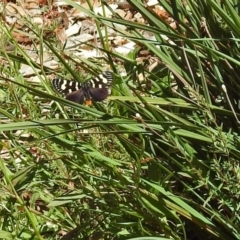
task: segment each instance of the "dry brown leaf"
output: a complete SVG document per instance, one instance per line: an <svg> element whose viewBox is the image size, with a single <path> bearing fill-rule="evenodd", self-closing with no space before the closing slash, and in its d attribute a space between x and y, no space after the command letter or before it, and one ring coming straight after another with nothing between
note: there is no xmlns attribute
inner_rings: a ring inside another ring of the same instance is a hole
<svg viewBox="0 0 240 240"><path fill-rule="evenodd" d="M159 17L165 21L167 21L170 17L170 16L162 6L155 6L155 8L153 10Z"/></svg>
<svg viewBox="0 0 240 240"><path fill-rule="evenodd" d="M59 29L55 30L56 36L59 42L63 43L62 44L66 42L67 38L67 36L64 28L57 28Z"/></svg>
<svg viewBox="0 0 240 240"><path fill-rule="evenodd" d="M27 45L32 43L33 39L21 33L17 32L14 32L13 30L12 34L15 39L17 42L22 44Z"/></svg>
<svg viewBox="0 0 240 240"><path fill-rule="evenodd" d="M119 1L121 2L117 2L118 6L119 9L130 10L135 10L135 8L126 1Z"/></svg>

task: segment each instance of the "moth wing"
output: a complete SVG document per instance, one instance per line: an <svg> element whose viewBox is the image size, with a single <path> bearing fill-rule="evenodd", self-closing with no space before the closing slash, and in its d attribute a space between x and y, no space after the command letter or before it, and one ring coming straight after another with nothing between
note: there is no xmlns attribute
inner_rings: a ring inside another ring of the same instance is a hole
<svg viewBox="0 0 240 240"><path fill-rule="evenodd" d="M98 102L96 101L101 101L105 100L108 96L109 95L109 91L108 88L91 88L90 91L89 90L92 100Z"/></svg>
<svg viewBox="0 0 240 240"><path fill-rule="evenodd" d="M83 90L77 90L79 91L75 91L66 95L66 99L70 101L77 102L75 103L83 104L84 102L84 95Z"/></svg>

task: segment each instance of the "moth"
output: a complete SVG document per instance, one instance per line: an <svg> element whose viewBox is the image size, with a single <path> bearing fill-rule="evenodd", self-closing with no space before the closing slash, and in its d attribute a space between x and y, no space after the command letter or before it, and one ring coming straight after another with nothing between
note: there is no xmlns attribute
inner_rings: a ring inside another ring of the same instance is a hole
<svg viewBox="0 0 240 240"><path fill-rule="evenodd" d="M60 93L66 96L66 99L81 104L85 103L90 102L89 106L90 105L92 101L97 102L98 102L102 101L106 99L110 93L110 89L109 89L112 84L113 80L113 73L110 71L105 71L103 72L97 76L86 82L81 83L73 80L72 81L63 79L57 79L57 78L52 80L52 84L55 90Z"/></svg>

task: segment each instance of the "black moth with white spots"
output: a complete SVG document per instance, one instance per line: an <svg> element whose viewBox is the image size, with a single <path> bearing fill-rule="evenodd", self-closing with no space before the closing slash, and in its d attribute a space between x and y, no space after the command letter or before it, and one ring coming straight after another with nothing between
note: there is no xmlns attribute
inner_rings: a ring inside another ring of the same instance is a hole
<svg viewBox="0 0 240 240"><path fill-rule="evenodd" d="M113 79L113 75L111 71L106 71L86 82L80 83L76 81L72 81L61 79L53 79L52 82L53 87L60 93L65 95L68 100L81 104L88 100L98 102L98 101L102 101L107 98L110 93L110 89L109 88L112 84Z"/></svg>

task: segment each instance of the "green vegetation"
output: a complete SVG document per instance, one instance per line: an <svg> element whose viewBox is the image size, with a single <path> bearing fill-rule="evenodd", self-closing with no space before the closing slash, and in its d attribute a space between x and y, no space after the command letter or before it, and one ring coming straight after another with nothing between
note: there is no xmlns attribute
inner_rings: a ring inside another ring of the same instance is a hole
<svg viewBox="0 0 240 240"><path fill-rule="evenodd" d="M57 41L55 36L46 37L46 32L53 29L41 29L26 19L26 25L34 42L31 46L37 53L39 61L35 61L29 57L25 47L18 43L4 23L1 24L2 41L15 47L10 52L1 44L0 88L1 176L0 239L142 239L147 240L176 239L214 239L233 240L240 239L240 166L239 111L238 103L240 94L240 6L237 0L223 1L212 0L160 1L163 7L176 24L174 29L157 14L138 1L128 1L149 25L123 19L113 11L113 18L108 18L83 9L69 0L64 0L69 4L83 11L94 19L101 39L98 50L106 55L98 59L87 59L74 56ZM53 91L49 78L51 74L80 80L105 70L107 63L114 74L114 83L111 96L106 101L89 106L81 105L68 101ZM103 25L106 33L110 28L120 35L136 43L137 47L126 56L112 51L108 35L103 34ZM44 53L51 54L60 64L60 68L54 70L44 65ZM22 75L19 70L23 64L29 66L38 78L38 83ZM148 51L150 57L141 62L136 59L142 49ZM149 71L152 58L158 64ZM143 31L148 31L154 38L147 38ZM140 74L144 76L143 80L138 79Z"/></svg>

